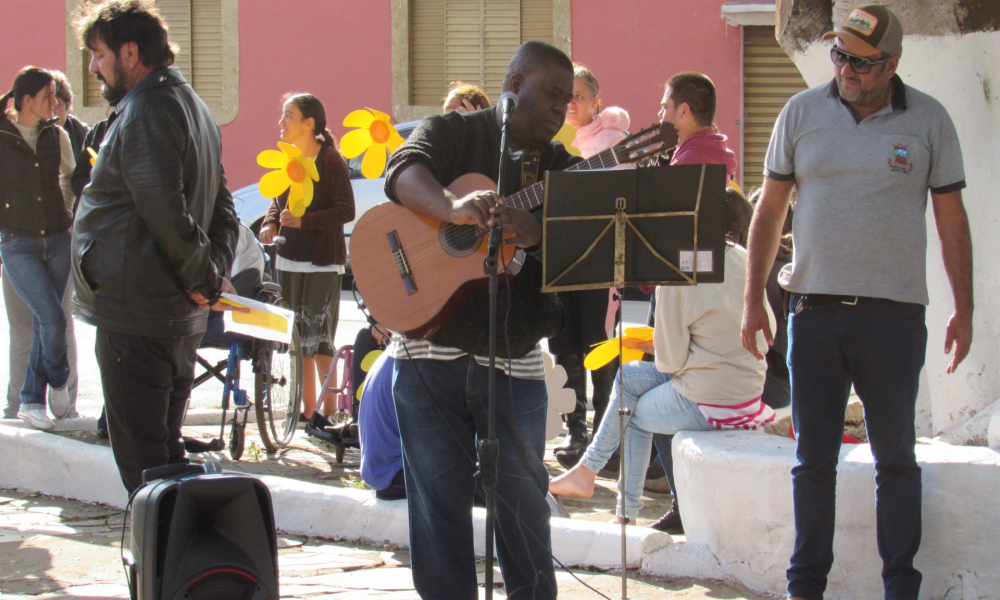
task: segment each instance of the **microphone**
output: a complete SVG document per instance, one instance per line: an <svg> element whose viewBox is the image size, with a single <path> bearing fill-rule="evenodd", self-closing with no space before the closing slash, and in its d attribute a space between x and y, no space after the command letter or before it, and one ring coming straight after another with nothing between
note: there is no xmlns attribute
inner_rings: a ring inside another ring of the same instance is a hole
<svg viewBox="0 0 1000 600"><path fill-rule="evenodd" d="M512 92L509 91L503 92L500 98L499 103L502 113L502 122L506 124L511 113L512 113L518 102L518 96Z"/></svg>

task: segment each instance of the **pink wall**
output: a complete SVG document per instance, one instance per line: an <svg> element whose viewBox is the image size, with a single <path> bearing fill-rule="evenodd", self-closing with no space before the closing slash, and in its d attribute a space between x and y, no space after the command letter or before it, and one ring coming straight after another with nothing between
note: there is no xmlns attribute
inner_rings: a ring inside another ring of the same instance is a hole
<svg viewBox="0 0 1000 600"><path fill-rule="evenodd" d="M277 124L281 95L291 90L315 93L326 105L331 132L340 137L347 130L339 124L350 111L367 106L388 112L391 108L391 20L389 2L240 2L239 116L223 127L224 159L231 188L235 189L257 181L263 170L255 164L255 155L278 141ZM664 82L675 72L692 69L708 74L716 84L720 101L715 123L730 137L730 147L739 153L741 29L727 26L720 14L721 0L622 0L610 8L605 0L572 0L572 57L592 68L601 83L606 105L619 105L630 112L633 131L655 121ZM6 88L19 67L28 64L65 69L65 0L5 0L8 18L0 19L0 54L4 57L0 88Z"/></svg>
<svg viewBox="0 0 1000 600"><path fill-rule="evenodd" d="M66 61L65 22L61 17L65 12L65 0L3 0L3 15L0 19L0 55L2 59L0 71L0 95L8 91L16 73L24 66L31 65L65 71Z"/></svg>
<svg viewBox="0 0 1000 600"><path fill-rule="evenodd" d="M279 138L277 122L280 116L280 98L285 92L300 91L312 93L323 101L327 114L329 130L338 138L348 130L340 124L349 112L366 106L391 113L391 26L389 2L254 2L240 2L240 109L236 120L223 127L224 161L231 190L258 181L264 170L256 165L255 157L262 150L274 147Z"/></svg>
<svg viewBox="0 0 1000 600"><path fill-rule="evenodd" d="M620 106L630 113L633 132L656 121L664 84L674 73L690 70L705 73L715 82L719 101L715 122L721 131L729 137L729 147L740 156L740 126L742 41L740 28L729 26L721 15L721 0L622 0L612 3L602 0L572 0L572 59L589 67L599 79L605 106Z"/></svg>

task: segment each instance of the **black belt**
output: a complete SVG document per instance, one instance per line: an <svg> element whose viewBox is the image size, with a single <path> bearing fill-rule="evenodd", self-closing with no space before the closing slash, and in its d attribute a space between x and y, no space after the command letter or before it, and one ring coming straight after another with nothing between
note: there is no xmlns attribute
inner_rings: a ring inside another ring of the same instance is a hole
<svg viewBox="0 0 1000 600"><path fill-rule="evenodd" d="M797 313L805 309L818 308L837 304L856 305L859 301L870 299L866 297L823 294L806 294L801 295L795 308Z"/></svg>

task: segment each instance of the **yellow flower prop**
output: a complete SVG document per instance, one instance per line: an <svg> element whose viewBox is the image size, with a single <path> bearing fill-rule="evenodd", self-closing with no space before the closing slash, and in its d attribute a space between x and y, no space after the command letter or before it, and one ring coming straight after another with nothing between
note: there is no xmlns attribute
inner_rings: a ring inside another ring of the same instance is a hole
<svg viewBox="0 0 1000 600"><path fill-rule="evenodd" d="M387 156L393 153L404 141L390 122L390 116L373 109L364 109L351 112L343 121L344 126L358 128L343 135L340 143L341 151L345 158L351 159L367 151L362 162L362 174L370 180L381 176L385 168Z"/></svg>
<svg viewBox="0 0 1000 600"><path fill-rule="evenodd" d="M87 147L87 151L89 154L91 158L90 159L90 165L93 167L95 164L98 154L92 147Z"/></svg>
<svg viewBox="0 0 1000 600"><path fill-rule="evenodd" d="M260 166L277 170L266 173L260 180L259 188L261 195L267 198L276 198L290 188L287 206L294 216L301 217L312 201L314 193L313 181L319 181L319 175L314 159L304 156L300 149L293 145L279 141L277 144L281 151L271 150L262 151L257 157L257 162Z"/></svg>
<svg viewBox="0 0 1000 600"><path fill-rule="evenodd" d="M585 358L584 367L590 370L596 370L604 366L619 355L619 338L616 337L594 345L594 349ZM653 327L631 327L625 329L624 338L633 340L649 342L653 341ZM641 350L622 347L622 363L641 360L644 354Z"/></svg>
<svg viewBox="0 0 1000 600"><path fill-rule="evenodd" d="M575 156L582 156L580 151L575 147L572 144L575 139L576 131L572 126L565 122L562 127L553 138L553 141L561 142L569 153Z"/></svg>
<svg viewBox="0 0 1000 600"><path fill-rule="evenodd" d="M360 367L363 372L369 372L376 360L380 357L383 352L382 350L373 350L366 355L362 361ZM363 386L359 386L356 393L357 400L361 401L362 397Z"/></svg>

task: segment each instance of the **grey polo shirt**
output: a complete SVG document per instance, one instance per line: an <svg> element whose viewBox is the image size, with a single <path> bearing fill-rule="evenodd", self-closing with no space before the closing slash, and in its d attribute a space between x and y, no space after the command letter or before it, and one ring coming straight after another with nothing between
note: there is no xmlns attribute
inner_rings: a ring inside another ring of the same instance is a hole
<svg viewBox="0 0 1000 600"><path fill-rule="evenodd" d="M794 240L793 261L782 270L779 280L791 292L866 296L927 305L928 301L926 282L926 209L928 190L938 193L955 192L966 186L958 135L945 108L930 96L905 85L897 75L893 78L892 104L860 122L840 98L835 80L793 96L776 120L765 162L765 175L778 181L795 181L797 192L793 230Z"/></svg>

